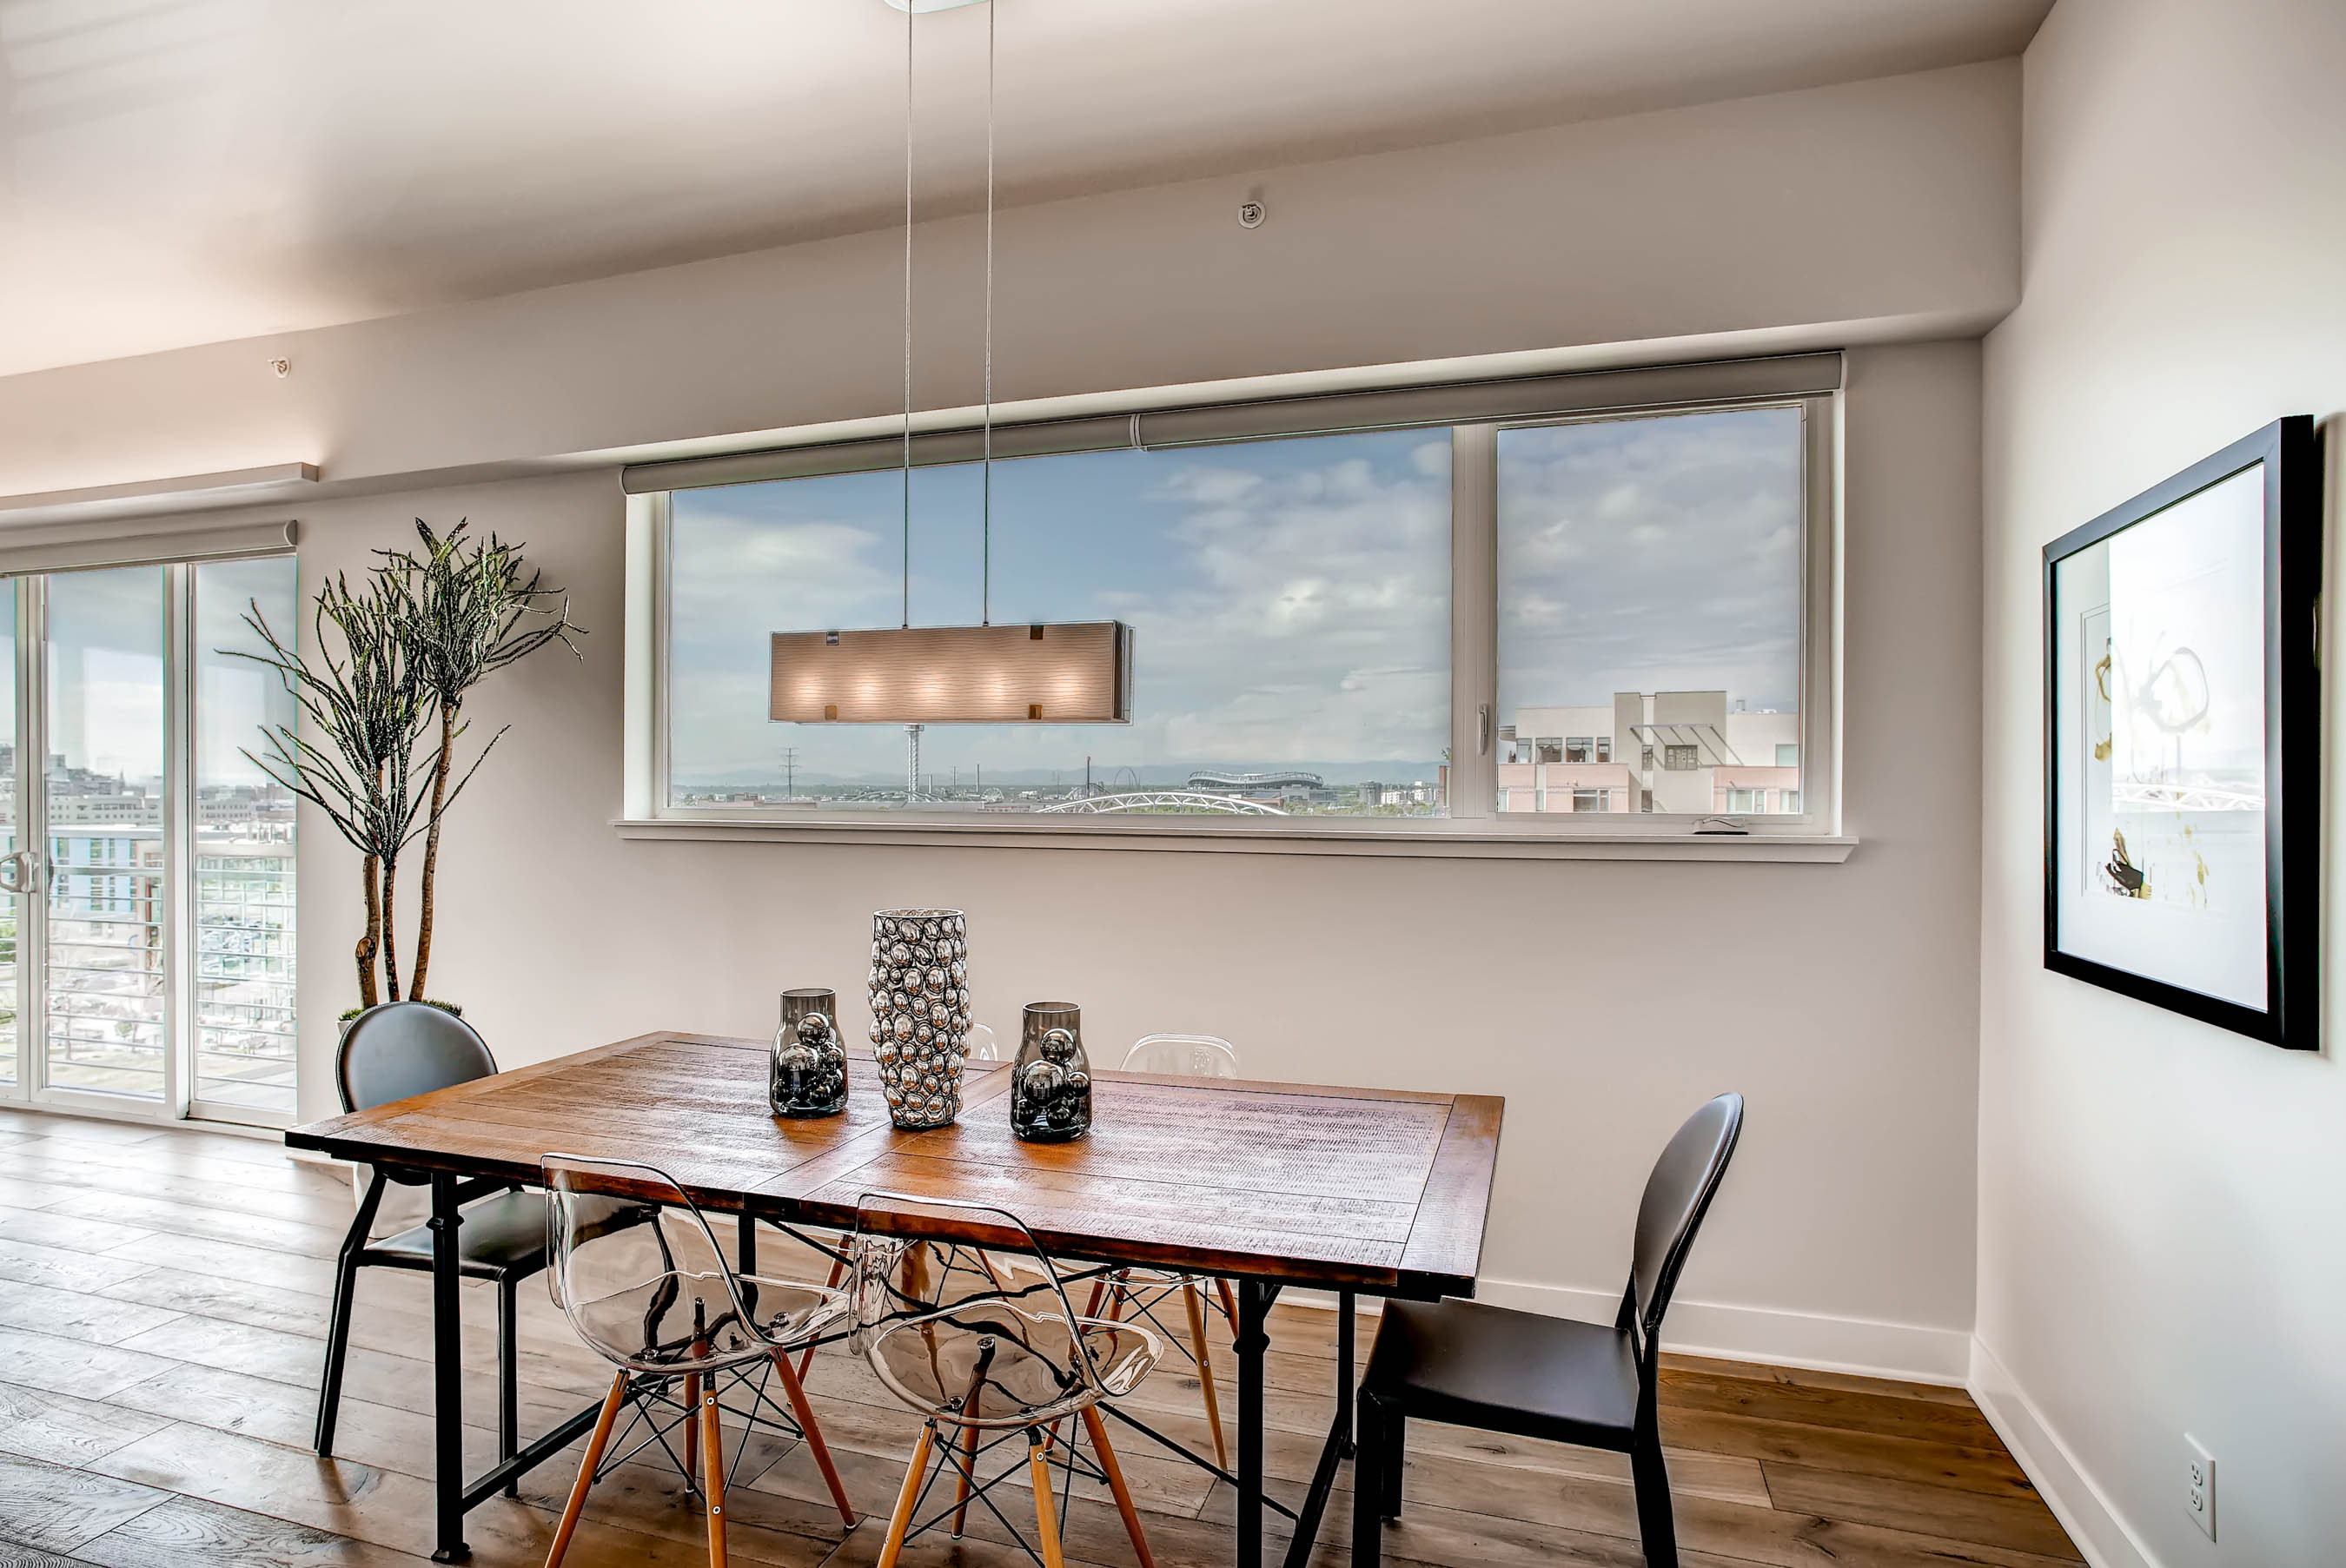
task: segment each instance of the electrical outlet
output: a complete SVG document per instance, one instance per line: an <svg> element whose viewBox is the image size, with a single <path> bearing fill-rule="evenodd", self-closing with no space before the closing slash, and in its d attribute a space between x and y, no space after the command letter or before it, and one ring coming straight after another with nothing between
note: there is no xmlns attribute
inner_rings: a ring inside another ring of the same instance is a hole
<svg viewBox="0 0 2346 1568"><path fill-rule="evenodd" d="M2186 1432L2185 1439L2188 1451L2187 1508L2193 1521L2212 1542L2216 1537L2216 1461L2198 1440Z"/></svg>

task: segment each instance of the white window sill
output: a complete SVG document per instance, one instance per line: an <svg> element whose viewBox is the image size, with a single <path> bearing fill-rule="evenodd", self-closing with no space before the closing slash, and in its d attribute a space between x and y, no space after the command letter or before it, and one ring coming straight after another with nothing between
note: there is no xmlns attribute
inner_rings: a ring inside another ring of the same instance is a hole
<svg viewBox="0 0 2346 1568"><path fill-rule="evenodd" d="M808 819L702 817L616 820L618 836L627 840L897 845L901 846L1239 853L1429 858L1841 863L1860 842L1852 836L1756 831L1745 836L1665 832L1524 830L1482 822L1424 822L1404 828L1340 822L1260 825L1182 820L1070 827L1064 823L961 818L909 820L809 815Z"/></svg>

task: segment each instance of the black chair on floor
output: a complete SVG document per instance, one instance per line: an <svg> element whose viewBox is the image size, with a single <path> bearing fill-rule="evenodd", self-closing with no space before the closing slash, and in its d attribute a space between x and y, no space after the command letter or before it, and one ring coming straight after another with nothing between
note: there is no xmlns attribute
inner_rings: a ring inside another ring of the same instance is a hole
<svg viewBox="0 0 2346 1568"><path fill-rule="evenodd" d="M1631 1277L1613 1328L1461 1300L1386 1303L1360 1391L1354 1495L1354 1568L1375 1568L1381 1554L1381 1522L1400 1517L1405 1425L1411 1418L1629 1454L1647 1568L1675 1568L1678 1561L1657 1410L1658 1330L1692 1241L1733 1153L1742 1125L1743 1099L1731 1092L1705 1104L1671 1138L1647 1183L1637 1217Z"/></svg>
<svg viewBox="0 0 2346 1568"><path fill-rule="evenodd" d="M493 1074L498 1068L479 1033L447 1011L421 1002L405 1001L376 1006L351 1022L337 1054L337 1085L345 1112L365 1109ZM495 1182L474 1181L459 1191L466 1205L457 1231L461 1275L495 1283L498 1301L500 1459L510 1459L517 1451L516 1290L521 1282L546 1268L548 1259L547 1205L544 1196ZM424 1224L377 1241L369 1238L388 1180L421 1185L375 1166L339 1257L314 1447L322 1458L332 1452L347 1351L351 1313L358 1270L367 1266L429 1271L433 1266L434 1237Z"/></svg>

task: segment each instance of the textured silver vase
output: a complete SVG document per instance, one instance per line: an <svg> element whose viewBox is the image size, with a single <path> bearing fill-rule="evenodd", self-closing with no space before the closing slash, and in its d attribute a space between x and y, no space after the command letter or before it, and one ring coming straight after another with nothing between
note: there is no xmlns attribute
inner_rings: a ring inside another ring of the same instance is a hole
<svg viewBox="0 0 2346 1568"><path fill-rule="evenodd" d="M962 911L898 910L876 911L870 977L871 1035L880 1079L894 1125L910 1130L946 1125L958 1116L968 1027L966 921Z"/></svg>

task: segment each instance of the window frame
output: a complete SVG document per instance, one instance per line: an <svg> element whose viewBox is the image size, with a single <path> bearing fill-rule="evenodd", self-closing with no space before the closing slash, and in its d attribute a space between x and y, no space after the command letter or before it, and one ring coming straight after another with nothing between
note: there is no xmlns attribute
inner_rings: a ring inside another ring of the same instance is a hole
<svg viewBox="0 0 2346 1568"><path fill-rule="evenodd" d="M877 451L851 462L829 454L863 442L656 464L627 470L627 606L623 799L615 825L626 837L1035 847L1237 850L1254 852L1368 853L1464 857L1843 860L1853 846L1841 822L1841 392L1744 392L1732 375L1674 380L1671 397L1499 419L1403 420L1331 426L1299 417L1283 432L1258 403L1206 405L1160 417L1194 416L1207 431L1255 424L1244 433L1158 443L1198 446L1371 429L1449 429L1452 449L1450 813L1441 818L1033 816L969 812L860 812L738 806L688 808L669 804L668 619L673 535L667 472L691 470L692 487L882 467ZM1722 834L1711 814L1500 812L1497 780L1498 435L1504 431L1760 407L1796 407L1801 412L1800 807L1799 813L1752 817ZM930 432L923 463L967 461L965 431ZM1100 445L1054 447L1040 436L1007 442L997 425L994 449L1037 456ZM1755 361L1661 370L1724 372ZM1468 383L1451 390L1471 402L1493 383ZM1425 397L1443 388L1350 397ZM1141 445L1142 414L1131 415L1132 445ZM1572 382L1655 372L1598 372Z"/></svg>

